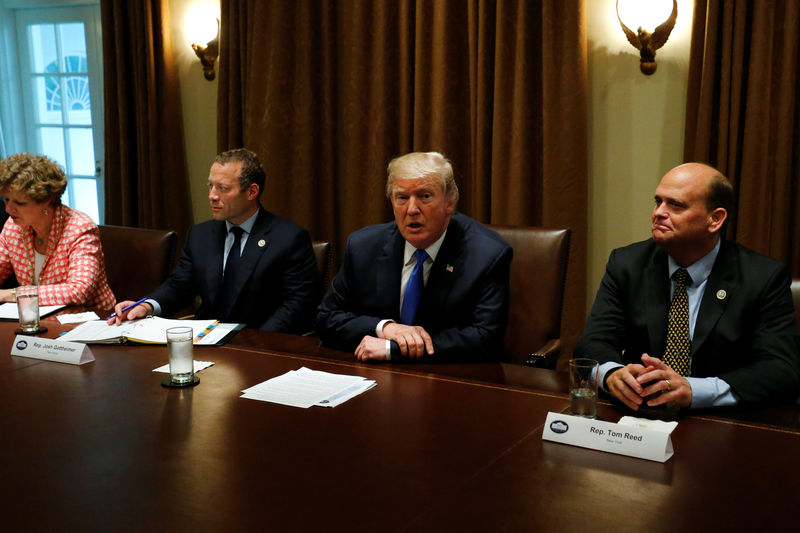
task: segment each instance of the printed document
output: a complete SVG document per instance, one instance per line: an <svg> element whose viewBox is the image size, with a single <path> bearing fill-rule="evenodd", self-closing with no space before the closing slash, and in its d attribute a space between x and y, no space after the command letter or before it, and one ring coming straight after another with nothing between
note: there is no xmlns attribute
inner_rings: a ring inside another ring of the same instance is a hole
<svg viewBox="0 0 800 533"><path fill-rule="evenodd" d="M293 370L242 391L242 398L258 400L305 408L313 406L334 407L363 392L375 386L377 382L360 376L343 375L311 370L303 366L298 370Z"/></svg>

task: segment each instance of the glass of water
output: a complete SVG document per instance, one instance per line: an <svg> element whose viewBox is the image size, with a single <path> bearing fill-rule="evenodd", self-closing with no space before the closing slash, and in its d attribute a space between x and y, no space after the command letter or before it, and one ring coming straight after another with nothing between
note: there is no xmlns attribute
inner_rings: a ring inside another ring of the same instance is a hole
<svg viewBox="0 0 800 533"><path fill-rule="evenodd" d="M34 285L28 286L21 286L16 289L19 318L19 327L18 332L25 334L36 333L40 332L39 300L38 295L38 286Z"/></svg>
<svg viewBox="0 0 800 533"><path fill-rule="evenodd" d="M169 353L170 383L171 386L185 386L192 385L196 382L193 370L193 331L191 327L174 327L166 330L166 334Z"/></svg>
<svg viewBox="0 0 800 533"><path fill-rule="evenodd" d="M570 386L570 414L588 418L596 418L599 364L597 360L582 358L569 360Z"/></svg>

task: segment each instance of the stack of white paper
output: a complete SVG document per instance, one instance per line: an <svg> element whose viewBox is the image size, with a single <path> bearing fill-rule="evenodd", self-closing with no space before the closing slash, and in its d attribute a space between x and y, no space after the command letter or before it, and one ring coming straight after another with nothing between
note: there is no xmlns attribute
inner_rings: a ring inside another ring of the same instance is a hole
<svg viewBox="0 0 800 533"><path fill-rule="evenodd" d="M352 376L335 374L319 371L314 371L302 366L299 370L291 371L244 390L241 397L292 406L306 408L316 405L323 407L334 407L363 392L375 386L376 382L360 376Z"/></svg>

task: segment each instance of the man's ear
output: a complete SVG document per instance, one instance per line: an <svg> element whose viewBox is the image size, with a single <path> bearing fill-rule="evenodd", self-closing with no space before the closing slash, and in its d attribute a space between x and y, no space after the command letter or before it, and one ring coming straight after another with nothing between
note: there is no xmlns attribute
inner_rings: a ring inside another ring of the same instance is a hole
<svg viewBox="0 0 800 533"><path fill-rule="evenodd" d="M722 227L727 218L727 212L723 207L719 207L710 212L709 217L709 232L714 233L719 231Z"/></svg>
<svg viewBox="0 0 800 533"><path fill-rule="evenodd" d="M247 192L247 196L248 200L252 200L258 198L259 194L259 187L256 183L251 183L248 187Z"/></svg>

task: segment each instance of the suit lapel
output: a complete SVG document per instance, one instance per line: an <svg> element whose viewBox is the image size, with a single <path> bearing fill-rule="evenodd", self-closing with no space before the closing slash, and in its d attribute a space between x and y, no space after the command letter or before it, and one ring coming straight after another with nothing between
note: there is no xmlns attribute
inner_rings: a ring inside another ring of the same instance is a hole
<svg viewBox="0 0 800 533"><path fill-rule="evenodd" d="M651 355L661 357L666 346L667 314L670 303L669 294L670 289L666 253L658 249L654 253L645 272L647 301L651 302L655 305L647 305L647 320L648 334L650 341Z"/></svg>
<svg viewBox="0 0 800 533"><path fill-rule="evenodd" d="M465 267L464 260L465 248L460 245L464 240L463 228L452 217L445 238L432 266L428 280L423 293L418 312L418 322L429 322L438 311L436 305L446 301L447 295L451 293L454 283Z"/></svg>
<svg viewBox="0 0 800 533"><path fill-rule="evenodd" d="M405 242L395 224L388 233L386 242L380 254L376 259L376 301L389 303L388 309L390 316L399 321L400 313L400 291Z"/></svg>
<svg viewBox="0 0 800 533"><path fill-rule="evenodd" d="M214 224L211 231L210 240L213 245L209 247L210 249L208 260L209 265L206 271L206 282L209 289L210 302L216 302L222 282L223 274L223 266L224 250L226 234L226 227L225 222L221 221L218 223Z"/></svg>
<svg viewBox="0 0 800 533"><path fill-rule="evenodd" d="M232 290L234 295L230 302L235 303L261 258L269 247L270 240L269 236L274 218L272 214L263 209L259 209L259 213L251 231L244 246L237 272L236 278L233 282ZM227 315L230 310L226 309L224 311Z"/></svg>
<svg viewBox="0 0 800 533"><path fill-rule="evenodd" d="M736 255L730 253L731 248L727 242L723 240L720 250L708 278L696 320L690 355L694 356L701 347L717 323L727 306L730 298L734 293L737 283L738 261Z"/></svg>

